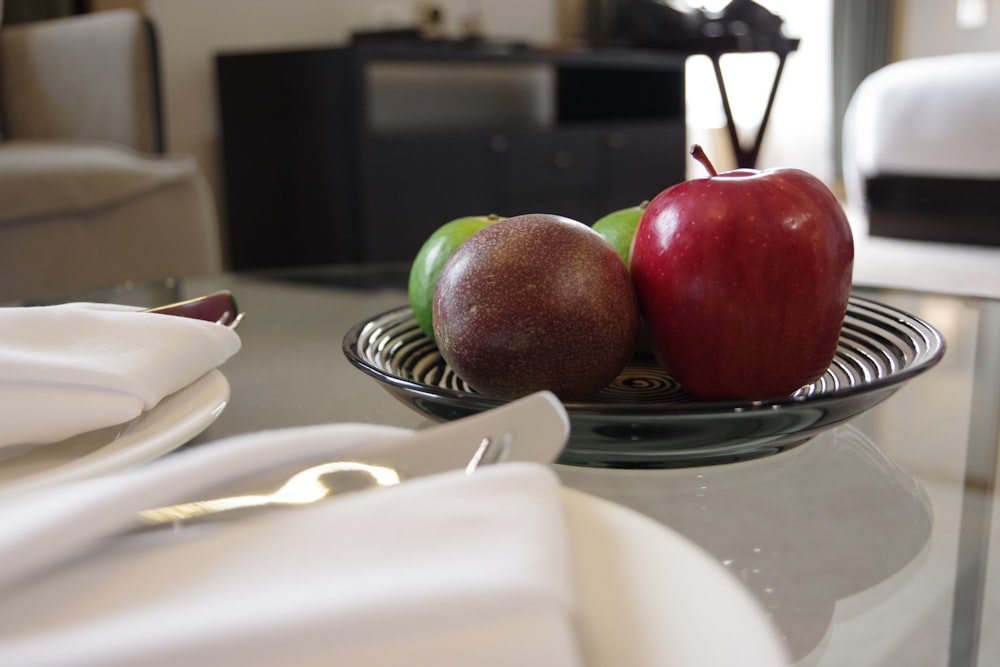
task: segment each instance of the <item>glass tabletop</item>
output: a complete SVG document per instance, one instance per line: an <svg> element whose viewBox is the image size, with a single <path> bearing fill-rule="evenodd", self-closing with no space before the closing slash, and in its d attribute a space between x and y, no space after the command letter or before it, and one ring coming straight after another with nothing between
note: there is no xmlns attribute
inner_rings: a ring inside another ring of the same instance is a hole
<svg viewBox="0 0 1000 667"><path fill-rule="evenodd" d="M564 484L638 510L666 524L703 546L747 585L768 610L800 665L990 665L1000 663L1000 513L995 492L1000 425L1000 300L858 286L855 295L899 308L932 324L948 342L943 361L910 381L884 402L796 448L762 458L719 465L647 470L555 465ZM429 422L350 364L340 349L343 335L357 323L406 304L406 269L398 265L306 269L188 279L167 284L130 286L73 296L149 306L229 287L248 315L239 327L244 348L221 369L232 387L231 400L222 415L195 443L257 430L336 421L361 421L420 428Z"/></svg>

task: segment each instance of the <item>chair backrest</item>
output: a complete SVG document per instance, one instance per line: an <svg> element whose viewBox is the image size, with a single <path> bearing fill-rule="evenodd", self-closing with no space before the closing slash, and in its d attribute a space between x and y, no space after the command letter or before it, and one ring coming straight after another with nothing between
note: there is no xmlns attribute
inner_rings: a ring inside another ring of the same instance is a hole
<svg viewBox="0 0 1000 667"><path fill-rule="evenodd" d="M71 138L111 142L131 147L142 152L159 153L165 151L157 41L154 27L148 19L133 10L115 10L11 26L0 30L0 117L3 123L3 135L8 138Z"/></svg>

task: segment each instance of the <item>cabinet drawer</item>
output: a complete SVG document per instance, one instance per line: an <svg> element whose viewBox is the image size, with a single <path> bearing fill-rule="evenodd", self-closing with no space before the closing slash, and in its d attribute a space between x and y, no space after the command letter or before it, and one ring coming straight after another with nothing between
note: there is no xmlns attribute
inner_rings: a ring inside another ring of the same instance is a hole
<svg viewBox="0 0 1000 667"><path fill-rule="evenodd" d="M544 132L538 131L517 131L494 137L494 149L507 153L506 168L508 190L512 192L533 192L557 190L594 188L599 184L601 159L600 132L580 129ZM504 136L508 142L504 146Z"/></svg>
<svg viewBox="0 0 1000 667"><path fill-rule="evenodd" d="M364 259L368 261L389 261L412 260L427 237L442 224L462 216L501 213L502 203L497 186L500 159L490 148L489 135L481 132L456 132L374 137L368 141L362 160L361 212L364 223Z"/></svg>
<svg viewBox="0 0 1000 667"><path fill-rule="evenodd" d="M682 121L624 125L608 130L605 134L607 169L608 178L605 184L608 196L606 208L610 210L638 204L643 200L651 199L662 190L685 179L686 131Z"/></svg>

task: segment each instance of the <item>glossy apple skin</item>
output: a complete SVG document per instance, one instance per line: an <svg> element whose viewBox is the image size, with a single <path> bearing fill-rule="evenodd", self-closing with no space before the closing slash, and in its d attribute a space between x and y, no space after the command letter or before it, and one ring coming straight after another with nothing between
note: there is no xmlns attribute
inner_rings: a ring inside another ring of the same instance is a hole
<svg viewBox="0 0 1000 667"><path fill-rule="evenodd" d="M851 289L854 252L852 233L842 206L825 185L809 173L797 169L743 170L682 182L663 191L650 202L638 226L631 250L631 274L656 356L682 386L701 400L761 400L786 396L823 375L834 357Z"/></svg>

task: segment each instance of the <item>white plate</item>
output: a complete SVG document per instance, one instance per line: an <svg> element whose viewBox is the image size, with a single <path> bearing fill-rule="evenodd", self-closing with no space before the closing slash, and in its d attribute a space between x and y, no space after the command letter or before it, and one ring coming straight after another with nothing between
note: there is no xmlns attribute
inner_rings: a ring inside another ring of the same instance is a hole
<svg viewBox="0 0 1000 667"><path fill-rule="evenodd" d="M578 568L578 583L583 599L580 623L587 664L593 667L629 667L668 666L731 667L735 665L773 666L790 664L784 646L761 605L733 575L705 551L667 527L635 511L597 497L566 489L564 496Z"/></svg>
<svg viewBox="0 0 1000 667"><path fill-rule="evenodd" d="M760 605L733 575L695 545L663 525L631 509L573 490L563 489L562 496L568 524L580 602L576 619L583 661L588 667L729 667L736 665L763 667L787 665L782 645ZM73 565L60 571L54 566L37 581L44 585L30 586L4 599L4 612L21 614L31 606L39 624L54 627L54 639L48 643L57 654L61 649L60 632L72 638L95 627L107 629L127 617L117 605L144 604L144 595L165 596L167 614L188 592L182 584L191 584L185 568L176 569L176 579L148 580L149 568L158 563L183 562L207 551L183 552L180 540L191 539L190 547L214 534L197 530L131 534L139 543L122 540L118 554L87 554L96 543L101 550L113 548L114 539L86 541L83 554L58 556ZM229 545L255 555L248 561L222 559L225 568L239 562L231 574L203 581L195 587L199 595L217 585L219 593L234 584L242 586L241 577L261 574L253 567L279 567L283 563L280 549L260 562L258 549L246 549L248 537L268 534L251 530ZM125 582L132 576L144 577L143 585L120 587L96 607L80 592L112 571ZM29 577L38 563L38 548L27 562L28 572L10 571L11 553L4 558L8 576ZM4 626L4 636L46 637L48 631L36 626L25 632ZM66 539L81 522L65 521L58 539ZM305 538L296 551L313 552L323 545ZM108 624L89 625L95 613L109 613ZM97 494L98 501L118 508L129 504ZM287 587L296 577L281 571L274 576ZM157 539L177 548L153 554ZM66 598L55 621L47 610L60 605L61 596ZM43 547L52 544L37 534L28 537ZM223 541L213 541L204 550L224 549ZM257 438L258 450L275 441ZM74 627L77 618L86 619L84 627ZM140 613L137 627L150 618ZM277 520L262 530L277 530ZM353 535L363 529L355 522ZM11 510L20 511L15 498ZM198 576L216 572L209 568ZM302 522L310 519L302 510ZM225 521L215 525L224 530Z"/></svg>
<svg viewBox="0 0 1000 667"><path fill-rule="evenodd" d="M230 387L223 374L217 370L212 370L197 381L160 401L155 407L128 423L93 431L55 443L3 449L0 457L0 497L116 471L148 462L185 444L215 421L224 408L230 396Z"/></svg>

